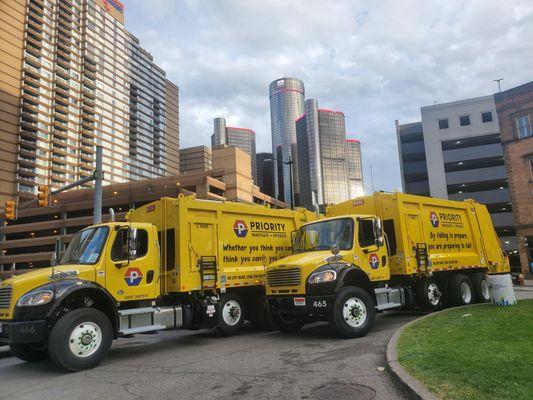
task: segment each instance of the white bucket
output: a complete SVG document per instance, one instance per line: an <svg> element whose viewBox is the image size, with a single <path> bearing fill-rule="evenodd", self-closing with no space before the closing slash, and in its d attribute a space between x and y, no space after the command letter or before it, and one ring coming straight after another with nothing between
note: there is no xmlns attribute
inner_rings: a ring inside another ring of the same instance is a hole
<svg viewBox="0 0 533 400"><path fill-rule="evenodd" d="M493 303L500 306L507 306L514 305L517 303L512 283L511 274L506 274L504 275L487 275L489 286L491 301Z"/></svg>

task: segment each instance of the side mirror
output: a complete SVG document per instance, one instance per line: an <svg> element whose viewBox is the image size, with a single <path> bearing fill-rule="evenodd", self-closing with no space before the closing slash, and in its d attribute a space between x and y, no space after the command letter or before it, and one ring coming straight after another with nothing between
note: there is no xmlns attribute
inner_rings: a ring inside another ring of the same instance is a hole
<svg viewBox="0 0 533 400"><path fill-rule="evenodd" d="M384 245L383 233L383 229L382 226L381 219L377 218L375 219L374 220L374 235L376 239L376 244L379 248L380 247Z"/></svg>

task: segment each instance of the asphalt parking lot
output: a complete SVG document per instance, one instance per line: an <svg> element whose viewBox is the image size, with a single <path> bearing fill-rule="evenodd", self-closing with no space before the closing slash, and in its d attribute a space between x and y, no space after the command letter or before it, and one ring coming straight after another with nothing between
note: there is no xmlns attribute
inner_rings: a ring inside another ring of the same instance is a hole
<svg viewBox="0 0 533 400"><path fill-rule="evenodd" d="M13 357L6 347L0 347L0 399L103 399L250 399L404 399L404 395L385 369L385 347L393 332L403 324L424 314L420 312L389 312L378 315L375 328L364 338L348 340L337 337L326 323L315 323L294 334L255 331L250 325L246 325L243 332L236 336L224 337L216 331L177 331L138 336L116 342L104 363L92 370L76 373L67 373L56 368L51 362L25 363Z"/></svg>

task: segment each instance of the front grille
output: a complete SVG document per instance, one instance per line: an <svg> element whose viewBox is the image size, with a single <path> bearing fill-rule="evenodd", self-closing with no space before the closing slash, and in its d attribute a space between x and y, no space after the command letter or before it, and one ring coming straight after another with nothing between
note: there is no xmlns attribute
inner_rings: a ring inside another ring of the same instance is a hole
<svg viewBox="0 0 533 400"><path fill-rule="evenodd" d="M12 287L10 286L6 286L8 287L4 287L0 288L0 309L3 308L9 308L10 306L12 294Z"/></svg>
<svg viewBox="0 0 533 400"><path fill-rule="evenodd" d="M294 267L293 268L277 269L267 271L266 277L267 279L267 283L271 286L295 286L300 285L301 279L301 273L300 268Z"/></svg>

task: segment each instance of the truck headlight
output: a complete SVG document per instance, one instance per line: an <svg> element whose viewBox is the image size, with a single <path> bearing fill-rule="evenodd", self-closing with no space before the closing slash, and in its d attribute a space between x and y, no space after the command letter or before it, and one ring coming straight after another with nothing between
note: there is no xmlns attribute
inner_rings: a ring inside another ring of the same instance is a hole
<svg viewBox="0 0 533 400"><path fill-rule="evenodd" d="M51 290L43 290L41 291L31 292L21 297L17 302L17 306L34 306L46 304L50 302L53 298L54 294Z"/></svg>
<svg viewBox="0 0 533 400"><path fill-rule="evenodd" d="M308 281L311 284L315 284L331 282L336 280L337 276L337 274L335 270L324 270L326 271L322 271L311 274Z"/></svg>

